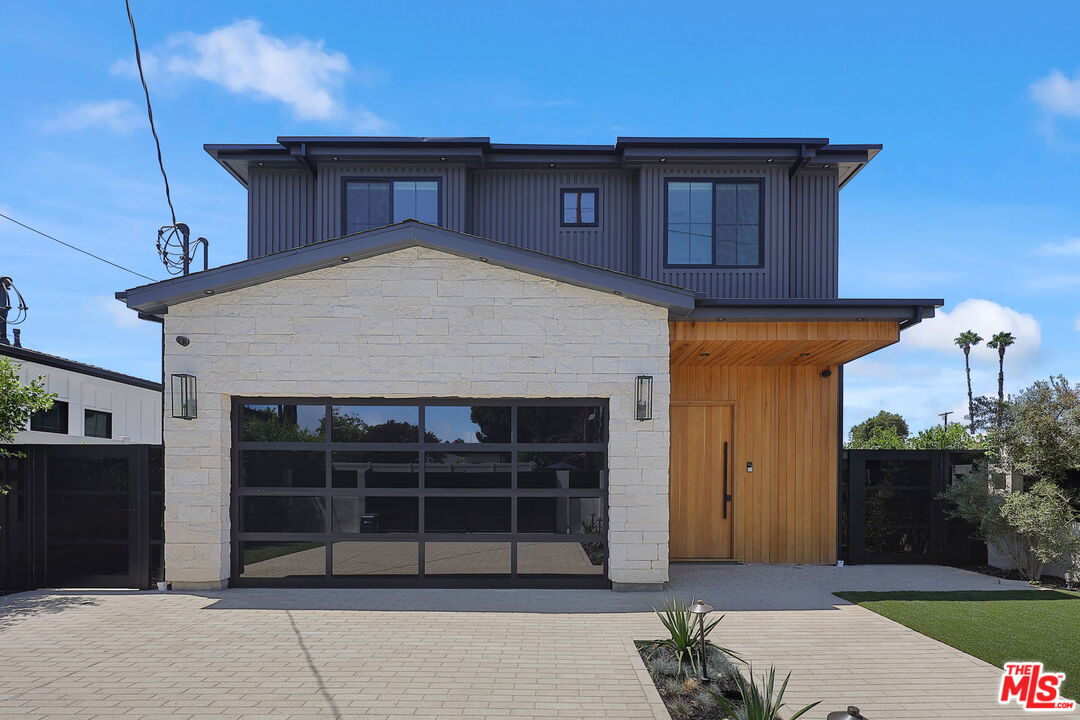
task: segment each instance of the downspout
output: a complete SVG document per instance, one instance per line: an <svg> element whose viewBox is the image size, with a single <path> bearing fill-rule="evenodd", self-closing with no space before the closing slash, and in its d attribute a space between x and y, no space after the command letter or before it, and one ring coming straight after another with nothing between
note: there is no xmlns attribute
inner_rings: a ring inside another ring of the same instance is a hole
<svg viewBox="0 0 1080 720"><path fill-rule="evenodd" d="M844 460L844 374L844 365L837 365L837 381L838 385L837 400L837 431L838 435L837 444L837 506L836 521L837 525L836 540L836 559L845 561L848 559L842 555L843 547L843 536L847 529L844 522L843 490L845 477ZM848 497L850 505L850 487Z"/></svg>

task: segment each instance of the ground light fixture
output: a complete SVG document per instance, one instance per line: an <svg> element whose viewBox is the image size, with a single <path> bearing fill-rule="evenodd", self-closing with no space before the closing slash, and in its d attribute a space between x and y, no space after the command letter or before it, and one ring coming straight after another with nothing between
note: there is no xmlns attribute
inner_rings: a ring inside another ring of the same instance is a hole
<svg viewBox="0 0 1080 720"><path fill-rule="evenodd" d="M846 711L838 711L829 713L826 720L870 720L862 715L859 708L854 706L849 706Z"/></svg>
<svg viewBox="0 0 1080 720"><path fill-rule="evenodd" d="M641 375L636 377L635 406L635 418L640 421L652 419L653 405L653 376Z"/></svg>
<svg viewBox="0 0 1080 720"><path fill-rule="evenodd" d="M699 600L695 600L692 605L688 608L688 612L697 617L699 625L699 630L701 649L701 666L699 679L703 682L709 682L710 680L707 671L707 652L705 631L704 627L706 615L715 609L711 606Z"/></svg>
<svg viewBox="0 0 1080 720"><path fill-rule="evenodd" d="M180 419L197 419L197 380L195 376L190 374L173 374L171 378L172 400L172 417Z"/></svg>

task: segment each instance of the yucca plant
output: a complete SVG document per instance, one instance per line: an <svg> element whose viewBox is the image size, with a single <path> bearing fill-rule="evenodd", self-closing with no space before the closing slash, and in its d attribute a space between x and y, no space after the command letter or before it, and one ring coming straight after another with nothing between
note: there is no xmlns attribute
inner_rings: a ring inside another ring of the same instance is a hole
<svg viewBox="0 0 1080 720"><path fill-rule="evenodd" d="M702 631L696 618L689 610L689 605L682 603L675 598L665 601L663 611L652 608L668 632L669 637L656 643L658 647L666 647L672 652L681 667L685 662L693 673L697 673L701 642ZM704 624L704 635L706 639L723 618L723 616ZM737 660L741 659L732 650L717 646L713 646Z"/></svg>
<svg viewBox="0 0 1080 720"><path fill-rule="evenodd" d="M750 670L749 679L737 673L734 679L741 698L741 707L719 693L713 692L713 696L717 703L732 720L778 720L781 709L785 707L783 699L790 677L790 672L778 689L775 685L775 668L770 667L768 675L761 678L763 686L758 683ZM821 703L818 701L803 708L788 716L788 720L795 720Z"/></svg>

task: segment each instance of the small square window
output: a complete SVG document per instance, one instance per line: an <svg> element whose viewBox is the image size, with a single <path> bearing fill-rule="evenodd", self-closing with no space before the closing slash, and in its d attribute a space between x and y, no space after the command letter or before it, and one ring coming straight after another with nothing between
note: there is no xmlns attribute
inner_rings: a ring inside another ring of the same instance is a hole
<svg viewBox="0 0 1080 720"><path fill-rule="evenodd" d="M598 191L594 189L562 189L561 194L561 226L596 226L598 209Z"/></svg>
<svg viewBox="0 0 1080 720"><path fill-rule="evenodd" d="M112 414L108 412L87 409L84 413L84 435L89 437L108 438L112 438Z"/></svg>
<svg viewBox="0 0 1080 720"><path fill-rule="evenodd" d="M32 415L30 421L30 430L34 431L67 434L69 425L68 417L69 413L68 403L64 401L54 401L53 405L48 410L38 411Z"/></svg>

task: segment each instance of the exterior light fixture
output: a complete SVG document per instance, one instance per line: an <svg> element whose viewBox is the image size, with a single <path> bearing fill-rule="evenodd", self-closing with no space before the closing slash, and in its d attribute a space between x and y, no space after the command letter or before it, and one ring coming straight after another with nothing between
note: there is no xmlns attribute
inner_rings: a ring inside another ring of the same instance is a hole
<svg viewBox="0 0 1080 720"><path fill-rule="evenodd" d="M204 294L209 295L211 295L215 292L211 289L206 289L208 290L204 290Z"/></svg>
<svg viewBox="0 0 1080 720"><path fill-rule="evenodd" d="M182 335L178 335L175 340L178 344L183 347L189 346L191 341L188 337Z"/></svg>
<svg viewBox="0 0 1080 720"><path fill-rule="evenodd" d="M704 625L706 615L715 609L711 606L699 600L693 603L688 609L688 612L697 617L699 625L700 648L701 660L700 680L705 683L710 681L707 671L707 654L705 628Z"/></svg>
<svg viewBox="0 0 1080 720"><path fill-rule="evenodd" d="M860 709L854 706L849 706L846 711L838 711L829 713L826 720L869 720L862 715Z"/></svg>
<svg viewBox="0 0 1080 720"><path fill-rule="evenodd" d="M343 256L340 258L342 262L346 262L350 260L351 258L348 256Z"/></svg>
<svg viewBox="0 0 1080 720"><path fill-rule="evenodd" d="M636 377L635 414L636 419L640 421L648 420L652 420L653 404L653 376L641 375Z"/></svg>
<svg viewBox="0 0 1080 720"><path fill-rule="evenodd" d="M190 374L173 374L171 378L172 382L172 417L180 419L197 419L197 380L195 376Z"/></svg>

